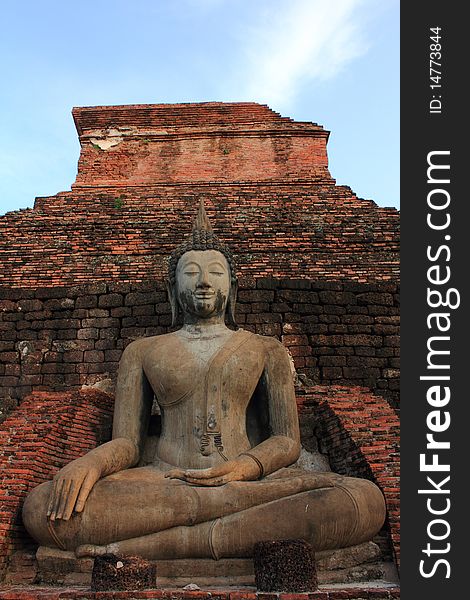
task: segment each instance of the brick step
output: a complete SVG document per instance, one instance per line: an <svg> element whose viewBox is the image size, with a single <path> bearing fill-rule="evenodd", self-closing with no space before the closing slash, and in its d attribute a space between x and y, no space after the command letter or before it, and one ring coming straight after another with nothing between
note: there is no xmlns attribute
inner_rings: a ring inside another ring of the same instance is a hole
<svg viewBox="0 0 470 600"><path fill-rule="evenodd" d="M175 589L160 589L140 591L114 592L91 592L88 587L78 587L54 588L50 587L34 586L23 587L11 586L0 588L0 599L7 600L107 600L158 600L162 599L169 600L369 600L394 600L400 598L400 588L396 586L382 586L372 583L366 586L350 586L321 587L318 591L299 594L277 593L264 593L256 592L253 588L215 589L192 591L186 591Z"/></svg>

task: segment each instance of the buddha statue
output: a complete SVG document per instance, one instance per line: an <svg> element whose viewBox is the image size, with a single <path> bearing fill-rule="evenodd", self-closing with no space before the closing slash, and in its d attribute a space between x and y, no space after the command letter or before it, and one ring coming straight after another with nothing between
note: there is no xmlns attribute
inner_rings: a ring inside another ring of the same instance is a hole
<svg viewBox="0 0 470 600"><path fill-rule="evenodd" d="M51 482L43 483L30 492L24 504L23 519L28 532L43 546L73 551L77 557L90 557L110 553L154 559L251 557L256 541L299 538L309 541L315 551L348 547L370 540L383 525L386 510L382 493L372 482L328 472L308 472L295 465L301 450L298 419L290 359L285 347L275 338L257 335L235 326L237 282L234 261L229 249L216 237L201 203L192 233L172 254L169 264L168 289L174 324L182 326L172 333L139 339L129 344L121 357L117 380L112 439L62 468ZM147 432L154 399L161 410L161 431L153 444Z"/></svg>

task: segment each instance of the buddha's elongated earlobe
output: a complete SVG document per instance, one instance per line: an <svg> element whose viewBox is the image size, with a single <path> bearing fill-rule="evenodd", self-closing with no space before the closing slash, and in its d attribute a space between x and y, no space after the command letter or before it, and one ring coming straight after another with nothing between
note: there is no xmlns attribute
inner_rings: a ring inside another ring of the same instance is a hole
<svg viewBox="0 0 470 600"><path fill-rule="evenodd" d="M226 324L238 330L238 326L235 319L235 313L236 301L238 289L238 280L236 279L231 281L231 284L229 296L226 309Z"/></svg>
<svg viewBox="0 0 470 600"><path fill-rule="evenodd" d="M168 278L166 281L166 285L170 307L171 307L172 321L171 326L174 327L179 324L180 311L178 301L176 295L176 285L172 284Z"/></svg>

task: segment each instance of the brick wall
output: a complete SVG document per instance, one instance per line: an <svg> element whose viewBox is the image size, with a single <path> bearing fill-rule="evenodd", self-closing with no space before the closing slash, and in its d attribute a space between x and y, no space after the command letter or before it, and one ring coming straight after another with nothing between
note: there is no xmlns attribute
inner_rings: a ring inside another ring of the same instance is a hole
<svg viewBox="0 0 470 600"><path fill-rule="evenodd" d="M171 322L170 309L163 283L147 282L136 284L96 284L63 288L14 289L0 288L0 395L3 399L3 414L32 390L71 390L108 378L114 379L122 351L129 342L139 337L167 333ZM399 345L398 287L391 283L372 286L353 282L338 283L295 280L260 279L242 282L237 305L237 319L240 326L256 333L274 336L283 341L293 358L297 371L304 374L315 383L360 385L368 387L387 398L394 407L398 407Z"/></svg>
<svg viewBox="0 0 470 600"><path fill-rule="evenodd" d="M326 149L328 132L316 124L297 122L281 116L266 106L253 103L195 103L190 105L154 105L75 108L73 114L81 145L78 175L73 187L113 185L144 185L158 182L235 181L252 181L321 177L330 179Z"/></svg>
<svg viewBox="0 0 470 600"><path fill-rule="evenodd" d="M398 417L382 398L372 395L369 390L360 387L316 386L297 391L297 398L301 422L311 415L307 429L319 442L319 450L328 456L333 471L346 475L366 478L375 482L384 493L387 509L386 534L392 548L396 565L400 565L400 425Z"/></svg>
<svg viewBox="0 0 470 600"><path fill-rule="evenodd" d="M40 483L51 479L57 470L72 460L84 454L89 450L110 439L113 401L111 396L95 390L53 394L37 392L27 398L0 427L0 581L4 574L8 563L8 559L15 551L32 549L36 547L33 541L26 533L21 521L21 508L27 492Z"/></svg>
<svg viewBox="0 0 470 600"><path fill-rule="evenodd" d="M372 201L359 199L347 188L322 180L315 182L240 183L168 184L94 189L60 193L52 197L36 199L35 208L9 213L0 218L0 285L20 287L58 286L115 281L137 282L148 279L163 280L168 255L190 232L199 201L203 198L216 233L234 251L240 274L249 277L288 277L340 281L344 279L362 282L399 281L399 212L393 208L380 208Z"/></svg>

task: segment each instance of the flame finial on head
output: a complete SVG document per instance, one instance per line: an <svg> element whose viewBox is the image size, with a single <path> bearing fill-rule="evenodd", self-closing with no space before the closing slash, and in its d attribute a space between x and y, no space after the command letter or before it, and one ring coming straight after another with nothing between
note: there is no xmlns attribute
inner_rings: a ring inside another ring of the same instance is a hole
<svg viewBox="0 0 470 600"><path fill-rule="evenodd" d="M233 256L229 248L223 243L219 239L215 234L206 212L203 200L201 199L196 217L191 232L184 242L181 244L171 253L169 263L169 280L171 284L175 284L176 272L176 268L179 258L186 252L193 250L216 250L222 253L227 260L231 273L232 284L236 282L235 263Z"/></svg>
<svg viewBox="0 0 470 600"><path fill-rule="evenodd" d="M203 198L200 201L198 212L195 220L193 226L193 232L197 230L200 231L213 232L213 229L205 210Z"/></svg>

